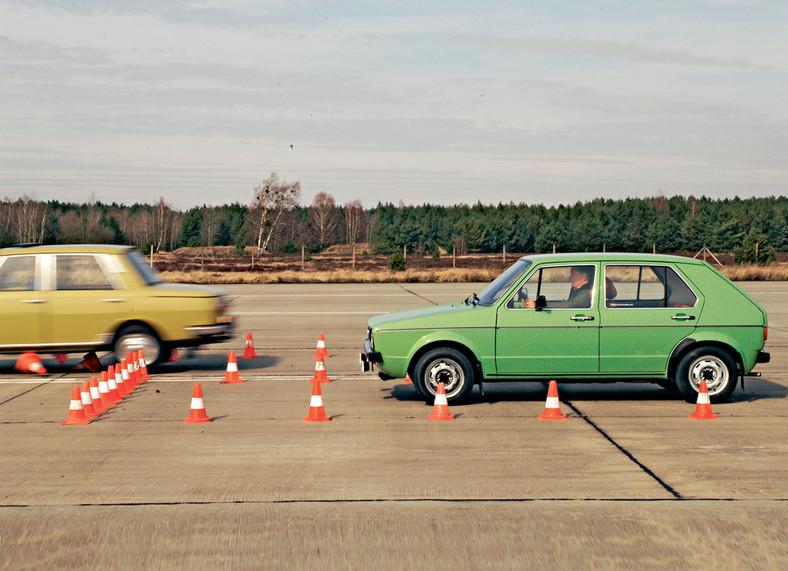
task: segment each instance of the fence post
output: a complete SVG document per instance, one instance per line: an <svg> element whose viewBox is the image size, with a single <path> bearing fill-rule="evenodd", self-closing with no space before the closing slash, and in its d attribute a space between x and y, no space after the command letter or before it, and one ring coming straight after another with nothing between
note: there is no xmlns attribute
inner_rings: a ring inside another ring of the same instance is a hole
<svg viewBox="0 0 788 571"><path fill-rule="evenodd" d="M504 267L506 264L506 244L504 244L503 247L503 261Z"/></svg>
<svg viewBox="0 0 788 571"><path fill-rule="evenodd" d="M302 243L301 260L301 266L302 272L305 268L305 247Z"/></svg>
<svg viewBox="0 0 788 571"><path fill-rule="evenodd" d="M403 257L406 262L407 259L407 247L405 244L403 247Z"/></svg>
<svg viewBox="0 0 788 571"><path fill-rule="evenodd" d="M452 255L452 267L455 268L456 268L456 246L457 245L453 246Z"/></svg>
<svg viewBox="0 0 788 571"><path fill-rule="evenodd" d="M150 251L150 266L153 267L154 253L153 244L151 244Z"/></svg>
<svg viewBox="0 0 788 571"><path fill-rule="evenodd" d="M352 247L352 268L355 272L356 266L356 259L355 248L355 244L353 244Z"/></svg>

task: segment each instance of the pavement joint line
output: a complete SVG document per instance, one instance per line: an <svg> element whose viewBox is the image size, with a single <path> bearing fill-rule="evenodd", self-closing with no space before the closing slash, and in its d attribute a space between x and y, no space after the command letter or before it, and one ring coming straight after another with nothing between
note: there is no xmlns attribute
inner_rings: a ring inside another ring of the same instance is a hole
<svg viewBox="0 0 788 571"><path fill-rule="evenodd" d="M763 499L727 498L576 498L565 498L427 498L331 499L254 500L194 501L171 501L87 503L59 504L0 504L0 509L40 508L120 507L174 506L235 505L273 505L332 504L387 504L432 503L458 504L475 503L509 503L516 504L539 503L672 503L679 502L780 504L788 503L788 498Z"/></svg>
<svg viewBox="0 0 788 571"><path fill-rule="evenodd" d="M62 375L58 376L43 382L31 381L18 384L33 384L38 383L37 386L31 388L25 391L7 399L1 402L0 401L0 406L1 406L15 399L25 395L41 387L49 384L53 384L66 382L73 383L75 379L71 379L68 381L61 381L68 373L63 373Z"/></svg>
<svg viewBox="0 0 788 571"><path fill-rule="evenodd" d="M571 402L564 400L564 402L581 418L598 432L615 447L631 461L637 465L641 470L657 482L664 490L673 495L676 500L683 500L682 495L664 481L654 472L640 461L631 453L618 443L608 434L583 413L574 405Z"/></svg>
<svg viewBox="0 0 788 571"><path fill-rule="evenodd" d="M399 287L408 293L434 305L438 305L438 303L431 300L425 297L406 288L401 284L397 284Z"/></svg>

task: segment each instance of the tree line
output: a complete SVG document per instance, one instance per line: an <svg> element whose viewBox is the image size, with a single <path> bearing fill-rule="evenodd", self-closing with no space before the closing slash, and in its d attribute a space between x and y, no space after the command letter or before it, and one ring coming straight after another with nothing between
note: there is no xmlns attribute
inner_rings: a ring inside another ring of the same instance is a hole
<svg viewBox="0 0 788 571"><path fill-rule="evenodd" d="M309 205L302 205L300 183L285 182L274 173L255 188L249 204L236 203L176 210L162 198L157 203L128 205L93 201L81 204L58 201L35 201L28 197L0 202L0 246L29 242L53 243L106 243L131 244L143 250L168 251L181 247L235 246L239 253L251 245L259 253L319 252L335 244L370 243L375 253L387 255L405 249L410 253L439 255L440 250L459 254L500 252L525 253L583 251L609 251L677 253L696 252L705 246L716 252L736 252L738 261L752 261L756 251L760 263L772 261L776 251L788 251L788 197L716 199L675 196L613 200L600 199L553 207L520 203L441 206L380 203L366 210L358 200L341 205L329 193L319 192Z"/></svg>

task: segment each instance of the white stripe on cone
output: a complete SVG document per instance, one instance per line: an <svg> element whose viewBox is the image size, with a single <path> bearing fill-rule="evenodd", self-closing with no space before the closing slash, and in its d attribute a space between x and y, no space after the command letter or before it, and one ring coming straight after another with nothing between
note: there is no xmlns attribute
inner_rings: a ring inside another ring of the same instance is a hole
<svg viewBox="0 0 788 571"><path fill-rule="evenodd" d="M92 398L90 392L82 392L80 388L81 403L84 405L92 404Z"/></svg>
<svg viewBox="0 0 788 571"><path fill-rule="evenodd" d="M204 408L203 398L197 398L193 397L191 403L191 409L195 410L200 409L204 409L205 407Z"/></svg>
<svg viewBox="0 0 788 571"><path fill-rule="evenodd" d="M326 371L325 366L323 361L317 361L316 364L315 370L318 371Z"/></svg>
<svg viewBox="0 0 788 571"><path fill-rule="evenodd" d="M96 386L90 386L91 399L94 401L100 400L100 390L98 385Z"/></svg>
<svg viewBox="0 0 788 571"><path fill-rule="evenodd" d="M708 392L700 392L699 394L698 392L698 397L697 404L710 404L710 400Z"/></svg>
<svg viewBox="0 0 788 571"><path fill-rule="evenodd" d="M323 406L323 402L322 397L321 395L312 395L310 401L310 407L313 408L321 407Z"/></svg>
<svg viewBox="0 0 788 571"><path fill-rule="evenodd" d="M116 377L117 376L109 376L108 374L107 379L108 388L111 392L113 390L117 390Z"/></svg>
<svg viewBox="0 0 788 571"><path fill-rule="evenodd" d="M72 410L83 410L83 408L81 400L71 400L69 409Z"/></svg>
<svg viewBox="0 0 788 571"><path fill-rule="evenodd" d="M437 393L435 396L434 405L439 405L437 406L446 405L447 407L447 399L445 393L443 394Z"/></svg>
<svg viewBox="0 0 788 571"><path fill-rule="evenodd" d="M238 367L236 362L228 362L227 368L227 372L238 372Z"/></svg>
<svg viewBox="0 0 788 571"><path fill-rule="evenodd" d="M545 407L547 408L551 408L558 409L560 408L559 399L560 398L554 397L549 397L549 395L546 399L546 403Z"/></svg>

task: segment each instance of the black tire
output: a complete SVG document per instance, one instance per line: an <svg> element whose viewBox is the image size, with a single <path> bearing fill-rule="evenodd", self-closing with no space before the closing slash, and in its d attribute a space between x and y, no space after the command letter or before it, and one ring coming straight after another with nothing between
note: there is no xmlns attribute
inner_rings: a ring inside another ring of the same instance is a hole
<svg viewBox="0 0 788 571"><path fill-rule="evenodd" d="M475 380L474 369L469 359L459 350L448 347L439 347L428 351L418 359L414 368L414 375L412 379L418 390L429 404L434 403L434 397L437 391L438 383L443 382L446 393L447 402L452 403L460 402L468 397L472 391Z"/></svg>
<svg viewBox="0 0 788 571"><path fill-rule="evenodd" d="M676 383L679 390L688 402L696 402L701 380L706 381L711 403L719 403L727 401L735 389L738 378L738 370L735 362L728 352L718 347L699 347L687 353L680 361L676 370Z"/></svg>
<svg viewBox="0 0 788 571"><path fill-rule="evenodd" d="M143 350L147 366L153 366L160 363L168 357L170 353L169 349L159 339L153 330L146 326L141 324L134 324L121 327L115 335L113 341L113 350L118 361L124 358L128 352Z"/></svg>

